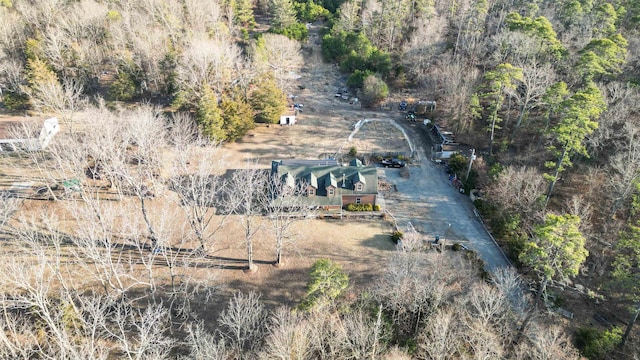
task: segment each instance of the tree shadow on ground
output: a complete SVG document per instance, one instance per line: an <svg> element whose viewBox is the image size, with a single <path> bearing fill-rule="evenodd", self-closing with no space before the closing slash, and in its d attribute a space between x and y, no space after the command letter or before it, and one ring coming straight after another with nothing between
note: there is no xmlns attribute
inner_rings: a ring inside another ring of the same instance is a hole
<svg viewBox="0 0 640 360"><path fill-rule="evenodd" d="M392 251L395 249L395 245L392 240L390 235L384 234L380 234L372 237L361 242L362 245L380 250L387 251Z"/></svg>

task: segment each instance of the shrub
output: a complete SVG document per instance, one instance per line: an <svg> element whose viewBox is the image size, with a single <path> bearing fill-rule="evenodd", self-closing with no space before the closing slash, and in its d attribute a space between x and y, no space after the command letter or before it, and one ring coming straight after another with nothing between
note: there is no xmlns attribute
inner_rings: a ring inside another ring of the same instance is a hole
<svg viewBox="0 0 640 360"><path fill-rule="evenodd" d="M133 77L127 72L120 70L111 86L109 91L109 95L113 98L117 100L128 101L133 99L136 95L137 85Z"/></svg>
<svg viewBox="0 0 640 360"><path fill-rule="evenodd" d="M376 73L371 69L366 68L366 58L353 52L346 56L344 61L340 62L340 67L341 71L349 73L354 73L358 70L363 71L369 71L372 73Z"/></svg>
<svg viewBox="0 0 640 360"><path fill-rule="evenodd" d="M2 98L2 102L7 109L12 110L17 110L22 109L27 107L29 103L29 98L27 94L21 93L8 91L4 93Z"/></svg>
<svg viewBox="0 0 640 360"><path fill-rule="evenodd" d="M455 154L450 157L448 164L452 174L458 174L458 176L460 176L464 174L466 170L467 164L467 159L463 156L459 154Z"/></svg>
<svg viewBox="0 0 640 360"><path fill-rule="evenodd" d="M403 233L400 231L394 231L391 237L393 242L397 244L402 238L403 237Z"/></svg>
<svg viewBox="0 0 640 360"><path fill-rule="evenodd" d="M330 302L340 296L348 286L349 282L349 278L340 265L330 260L325 258L316 261L311 270L310 279L307 285L307 295L299 307L303 310L308 310L312 308L320 302L326 301Z"/></svg>
<svg viewBox="0 0 640 360"><path fill-rule="evenodd" d="M375 204L373 207L373 210L376 211L381 211L381 208L379 204Z"/></svg>
<svg viewBox="0 0 640 360"><path fill-rule="evenodd" d="M349 77L347 81L347 85L350 87L355 88L362 88L365 79L369 76L374 74L372 71L368 70L362 70L356 69Z"/></svg>
<svg viewBox="0 0 640 360"><path fill-rule="evenodd" d="M473 201L474 206L475 206L479 213L483 218L491 218L496 214L496 210L494 206L488 202L482 199L477 199Z"/></svg>
<svg viewBox="0 0 640 360"><path fill-rule="evenodd" d="M506 243L508 250L508 255L517 267L521 267L519 256L523 249L525 243L528 239L528 235L523 229L520 216L519 215L509 216L498 216L497 214L491 218L490 224L493 233L497 238L502 239L504 243Z"/></svg>
<svg viewBox="0 0 640 360"><path fill-rule="evenodd" d="M365 78L363 85L363 91L362 95L363 103L368 106L372 106L377 104L383 101L388 96L389 92L388 87L384 81L378 77L373 75L369 75L369 76Z"/></svg>
<svg viewBox="0 0 640 360"><path fill-rule="evenodd" d="M241 37L243 42L248 43L250 39L250 35L248 30L245 28L241 28L240 31Z"/></svg>
<svg viewBox="0 0 640 360"><path fill-rule="evenodd" d="M618 326L608 330L600 330L590 327L581 327L576 332L576 345L584 356L592 360L595 360L608 358L608 353L614 349L621 341L623 329Z"/></svg>
<svg viewBox="0 0 640 360"><path fill-rule="evenodd" d="M355 146L353 146L349 149L349 153L348 154L353 157L355 157L357 154L357 150Z"/></svg>
<svg viewBox="0 0 640 360"><path fill-rule="evenodd" d="M452 250L455 251L460 251L462 248L460 244L458 243L454 243L452 246Z"/></svg>
<svg viewBox="0 0 640 360"><path fill-rule="evenodd" d="M122 19L121 15L118 11L114 10L109 10L111 11L108 11L106 16L108 21L118 21Z"/></svg>
<svg viewBox="0 0 640 360"><path fill-rule="evenodd" d="M291 39L301 41L305 41L308 36L308 30L304 24L300 23L296 23L283 28L272 28L270 32L278 34L284 35Z"/></svg>
<svg viewBox="0 0 640 360"><path fill-rule="evenodd" d="M330 17L331 13L321 5L314 3L316 2L309 1L305 2L294 2L294 6L298 15L298 18L306 22L311 22Z"/></svg>
<svg viewBox="0 0 640 360"><path fill-rule="evenodd" d="M346 206L346 210L349 211L373 211L373 205L371 204L349 204Z"/></svg>

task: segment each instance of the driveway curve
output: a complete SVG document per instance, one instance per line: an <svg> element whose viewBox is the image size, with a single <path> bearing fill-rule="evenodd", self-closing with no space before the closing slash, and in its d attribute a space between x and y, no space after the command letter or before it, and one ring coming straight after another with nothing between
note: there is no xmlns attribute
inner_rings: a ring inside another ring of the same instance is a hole
<svg viewBox="0 0 640 360"><path fill-rule="evenodd" d="M491 272L499 268L511 267L510 262L502 251L485 229L475 213L473 205L469 197L458 192L449 182L443 167L431 161L428 156L430 147L430 142L419 128L422 124L402 124L416 146L418 161L409 167L410 178L401 178L399 169L387 169L381 170L388 181L396 185L397 191L385 195L386 208L392 213L396 220L400 229L407 229L410 223L415 229L429 237L433 238L437 235L441 240L460 243L477 252L485 264L485 270Z"/></svg>

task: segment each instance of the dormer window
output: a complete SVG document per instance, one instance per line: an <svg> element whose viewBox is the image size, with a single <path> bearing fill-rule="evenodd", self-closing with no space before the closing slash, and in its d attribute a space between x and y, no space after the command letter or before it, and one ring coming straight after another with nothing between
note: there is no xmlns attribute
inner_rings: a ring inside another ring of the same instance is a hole
<svg viewBox="0 0 640 360"><path fill-rule="evenodd" d="M335 192L334 193L334 188L330 187L328 188L327 189L327 196L334 196Z"/></svg>
<svg viewBox="0 0 640 360"><path fill-rule="evenodd" d="M359 192L363 191L363 184L359 182L355 184L355 191Z"/></svg>
<svg viewBox="0 0 640 360"><path fill-rule="evenodd" d="M316 192L316 189L312 187L309 187L308 190L308 196L315 196Z"/></svg>

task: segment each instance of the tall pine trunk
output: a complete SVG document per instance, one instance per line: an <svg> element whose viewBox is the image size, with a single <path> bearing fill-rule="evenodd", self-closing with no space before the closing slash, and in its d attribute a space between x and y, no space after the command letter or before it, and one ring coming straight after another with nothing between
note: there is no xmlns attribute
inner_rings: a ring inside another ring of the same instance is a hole
<svg viewBox="0 0 640 360"><path fill-rule="evenodd" d="M640 314L640 304L639 302L631 320L627 326L626 330L621 340L619 347L623 348L632 330L632 329Z"/></svg>
<svg viewBox="0 0 640 360"><path fill-rule="evenodd" d="M556 183L560 172L560 169L566 157L567 152L567 148L566 145L563 149L561 156L560 156L555 168L553 178L551 181L547 192L544 206L546 207L548 203L555 186Z"/></svg>

